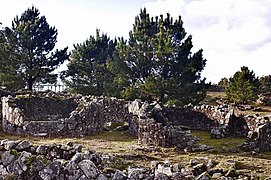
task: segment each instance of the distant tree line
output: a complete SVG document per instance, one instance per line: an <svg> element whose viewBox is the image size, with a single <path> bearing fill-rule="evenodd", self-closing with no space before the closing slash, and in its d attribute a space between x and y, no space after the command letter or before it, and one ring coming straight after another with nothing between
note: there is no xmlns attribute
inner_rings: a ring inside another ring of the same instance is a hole
<svg viewBox="0 0 271 180"><path fill-rule="evenodd" d="M6 27L1 29L0 44L0 85L12 90L16 90L25 87L32 91L34 83L55 83L58 77L54 70L66 60L69 60L68 69L61 73L61 78L69 87L69 91L86 95L101 95L114 96L119 98L132 99L139 98L150 101L154 100L174 105L182 105L190 103L196 104L201 101L205 97L208 84L205 83L205 78L201 78L201 73L206 64L206 59L204 59L202 54L203 50L192 53L192 36L187 34L183 26L183 22L181 17L174 20L169 13L165 16L161 15L156 17L151 17L144 7L135 18L133 28L130 32L127 40L122 37L114 39L110 39L107 35L97 30L95 36L91 36L85 41L81 43L75 44L71 54L68 53L67 48L60 50L54 50L57 39L57 30L49 25L46 20L45 16L41 16L39 11L36 7L31 7L24 12L20 17L16 16L12 22L12 28Z"/></svg>

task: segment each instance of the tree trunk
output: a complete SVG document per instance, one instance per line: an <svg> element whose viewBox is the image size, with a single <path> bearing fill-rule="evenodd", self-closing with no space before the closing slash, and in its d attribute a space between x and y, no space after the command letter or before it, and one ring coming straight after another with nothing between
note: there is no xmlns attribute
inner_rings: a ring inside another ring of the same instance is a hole
<svg viewBox="0 0 271 180"><path fill-rule="evenodd" d="M162 92L160 95L159 100L159 102L163 102L165 95L166 94Z"/></svg>
<svg viewBox="0 0 271 180"><path fill-rule="evenodd" d="M33 78L29 78L27 81L27 89L31 91L33 90L33 85L34 81Z"/></svg>

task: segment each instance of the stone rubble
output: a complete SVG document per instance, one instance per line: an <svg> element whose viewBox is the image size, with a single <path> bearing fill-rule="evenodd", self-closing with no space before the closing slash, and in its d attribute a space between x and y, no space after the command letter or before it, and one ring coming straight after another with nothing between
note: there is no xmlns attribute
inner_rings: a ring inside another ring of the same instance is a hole
<svg viewBox="0 0 271 180"><path fill-rule="evenodd" d="M182 162L175 163L171 163L168 161L158 162L160 161L151 161L149 167L139 167L127 166L127 168L121 169L106 169L110 164L115 163L114 157L104 154L100 154L90 150L83 152L82 151L81 145L69 143L66 145L55 144L35 146L30 142L26 140L15 142L14 148L7 150L4 145L9 143L9 140L2 140L0 147L1 156L0 157L0 179L41 179L46 180L50 179L65 180L81 179L106 180L112 179L113 180L134 180L138 179L153 180L159 179L163 180L200 179L215 179L219 178L226 179L237 179L250 178L249 176L241 175L243 174L236 169L236 161L230 160L223 162L217 162L209 158L199 159L191 159L189 165L183 165Z"/></svg>

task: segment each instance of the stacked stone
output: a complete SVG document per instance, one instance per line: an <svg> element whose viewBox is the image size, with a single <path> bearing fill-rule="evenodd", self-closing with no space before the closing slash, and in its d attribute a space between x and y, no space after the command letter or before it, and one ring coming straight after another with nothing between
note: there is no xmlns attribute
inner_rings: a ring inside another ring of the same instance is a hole
<svg viewBox="0 0 271 180"><path fill-rule="evenodd" d="M264 124L259 126L256 130L256 131L258 134L257 142L260 149L264 151L271 151L271 122L268 122Z"/></svg>
<svg viewBox="0 0 271 180"><path fill-rule="evenodd" d="M141 119L139 124L138 135L138 139L140 143L145 144L150 144L160 146L166 146L165 137L165 132L164 128L161 123L157 123L152 119Z"/></svg>
<svg viewBox="0 0 271 180"><path fill-rule="evenodd" d="M165 117L168 119L169 123L170 124L176 126L182 126L187 129L194 130L200 130L207 131L211 131L211 129L217 126L218 126L218 121L215 120L210 118L204 113L200 111L195 110L190 108L186 108L168 107L169 108L164 108L162 111Z"/></svg>
<svg viewBox="0 0 271 180"><path fill-rule="evenodd" d="M128 105L127 107L128 102L121 99L111 98L104 98L103 101L103 105L104 109L103 110L104 118L105 122L115 122L119 123L128 122L132 117L128 110Z"/></svg>
<svg viewBox="0 0 271 180"><path fill-rule="evenodd" d="M16 126L22 126L24 122L24 115L22 112L22 111L17 105L15 101L15 99L10 96L6 97L2 97L2 119L2 127L4 131L11 132L15 132L17 131Z"/></svg>
<svg viewBox="0 0 271 180"><path fill-rule="evenodd" d="M103 108L101 104L93 102L88 102L81 107L77 109L77 105L74 100L64 99L63 101L51 99L28 98L20 99L16 99L12 97L5 97L2 99L3 105L3 130L6 132L20 134L27 134L41 136L75 136L90 135L98 133L103 131L104 119L103 112ZM47 116L46 113L48 109L55 109L53 110L49 110ZM45 104L49 106L44 109ZM40 115L35 114L41 111ZM64 107L60 107L62 102ZM29 110L28 107L32 107ZM32 109L33 113L30 113Z"/></svg>
<svg viewBox="0 0 271 180"><path fill-rule="evenodd" d="M220 122L219 126L216 127L211 130L211 138L218 139L228 136L242 137L246 137L249 131L249 129L247 123L244 118L235 116L234 111L234 109L231 109L224 118L223 120L220 120Z"/></svg>
<svg viewBox="0 0 271 180"><path fill-rule="evenodd" d="M270 115L260 116L259 114L256 114L252 115L248 115L244 116L244 118L248 125L249 129L249 130L254 131L255 131L258 125L260 124L264 124L270 121L270 117L271 119Z"/></svg>
<svg viewBox="0 0 271 180"><path fill-rule="evenodd" d="M165 128L166 130L166 135L165 139L166 147L178 147L180 149L184 149L191 145L192 141L193 137L192 139L191 131L189 130L184 131L181 127L177 126L172 126L172 125Z"/></svg>
<svg viewBox="0 0 271 180"><path fill-rule="evenodd" d="M191 132L182 130L179 126L173 126L171 125L167 126L163 126L162 123L158 123L152 119L142 119L139 121L138 138L139 142L143 144L148 144L165 147L178 147L182 149L187 148L185 147L189 146L189 142L191 142L192 138Z"/></svg>
<svg viewBox="0 0 271 180"><path fill-rule="evenodd" d="M214 106L206 105L203 105L199 106L194 106L194 110L196 110L196 111L204 113L207 117L213 120L219 121L217 122L222 123L224 122L220 122L220 121L224 119L229 110L230 109L228 105L222 105Z"/></svg>
<svg viewBox="0 0 271 180"><path fill-rule="evenodd" d="M6 97L10 95L14 95L12 93L1 88L0 89L0 100L1 100L2 97ZM0 110L0 122L2 119L2 110ZM2 101L0 101L0 106L1 109L2 107Z"/></svg>
<svg viewBox="0 0 271 180"><path fill-rule="evenodd" d="M269 121L262 124L258 124L255 128L255 130L248 133L248 137L247 141L243 144L242 144L241 148L246 151L271 151L271 122Z"/></svg>
<svg viewBox="0 0 271 180"><path fill-rule="evenodd" d="M15 98L15 102L17 106L17 107L21 109L27 121L56 121L61 118L67 118L71 112L77 108L78 104L75 100L74 98L64 98L64 99L56 97L55 98L47 97L23 97L19 98Z"/></svg>

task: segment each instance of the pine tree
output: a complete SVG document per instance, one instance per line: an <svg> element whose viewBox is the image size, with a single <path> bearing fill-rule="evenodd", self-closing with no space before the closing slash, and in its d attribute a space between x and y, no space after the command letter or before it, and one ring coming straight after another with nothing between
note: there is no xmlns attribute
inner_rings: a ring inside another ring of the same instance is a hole
<svg viewBox="0 0 271 180"><path fill-rule="evenodd" d="M20 17L16 16L12 22L12 28L6 28L5 31L7 43L9 47L9 51L5 51L4 53L7 57L5 58L17 65L16 66L16 72L19 76L26 84L28 89L32 90L34 83L42 82L43 83L54 83L57 79L57 75L52 72L68 58L67 49L53 51L54 48L57 41L57 31L54 27L50 27L46 20L45 16L40 16L40 13L38 9L34 7L31 7L24 12Z"/></svg>
<svg viewBox="0 0 271 180"><path fill-rule="evenodd" d="M266 75L268 76L264 76L260 77L259 81L260 85L260 93L271 93L271 75Z"/></svg>
<svg viewBox="0 0 271 180"><path fill-rule="evenodd" d="M100 35L99 29L96 32L96 36L90 36L88 40L83 43L74 45L74 50L72 51L70 64L69 62L68 66L68 70L63 73L63 77L67 78L66 82L72 92L84 94L99 95L107 95L110 84L112 84L113 78L111 73L108 69L108 62L112 59L116 43L112 40L105 34Z"/></svg>
<svg viewBox="0 0 271 180"><path fill-rule="evenodd" d="M205 79L201 79L201 73L207 61L202 57L202 49L193 54L191 51L192 47L192 36L187 34L184 29L181 17L174 21L169 13L164 19L163 15L154 18L150 16L144 7L136 17L133 29L129 34L129 40L125 51L120 54L121 58L126 64L129 69L129 78L131 82L131 86L127 87L125 92L123 93L129 96L129 94L138 96L141 98L149 100L157 100L163 102L173 102L180 105L190 103L197 103L203 99L206 93L206 88Z"/></svg>
<svg viewBox="0 0 271 180"><path fill-rule="evenodd" d="M7 44L7 39L6 34L4 29L0 29L0 87L6 88L7 89L11 91L15 91L24 87L24 83L22 77L17 72L18 67L17 62L15 56L16 58L14 51L14 46L13 46L8 43Z"/></svg>
<svg viewBox="0 0 271 180"><path fill-rule="evenodd" d="M254 72L249 70L248 67L243 66L242 68L241 66L241 71L237 71L229 80L229 84L226 90L226 94L228 99L233 102L238 103L245 104L249 103L253 101L257 98L259 82L258 78L255 76Z"/></svg>

